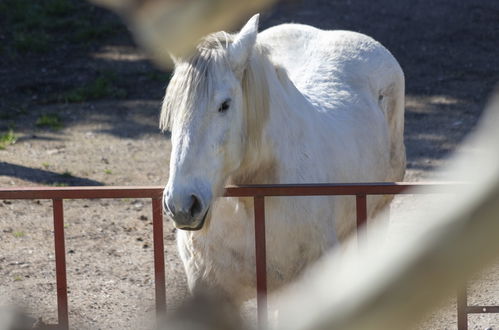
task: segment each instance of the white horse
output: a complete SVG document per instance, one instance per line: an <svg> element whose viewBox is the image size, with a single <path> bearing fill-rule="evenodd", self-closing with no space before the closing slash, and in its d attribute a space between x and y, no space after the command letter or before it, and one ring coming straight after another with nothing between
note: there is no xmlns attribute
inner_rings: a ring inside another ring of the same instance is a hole
<svg viewBox="0 0 499 330"><path fill-rule="evenodd" d="M161 128L171 130L172 149L169 180L164 193L165 208L179 230L177 236L178 246L191 290L202 288L222 290L237 304L255 296L255 268L253 206L250 198L221 198L226 184L301 183L392 181L402 180L405 170L405 148L403 142L404 110L404 77L401 68L389 51L376 41L362 34L344 31L324 31L306 25L290 24L279 25L258 34L258 15L254 15L237 34L215 33L203 38L190 58L176 59L175 72L166 92L161 115ZM347 236L355 227L355 210L353 197L294 197L290 198L266 198L268 284L270 291L296 277L305 267ZM389 202L389 196L369 199L368 215L372 215Z"/></svg>

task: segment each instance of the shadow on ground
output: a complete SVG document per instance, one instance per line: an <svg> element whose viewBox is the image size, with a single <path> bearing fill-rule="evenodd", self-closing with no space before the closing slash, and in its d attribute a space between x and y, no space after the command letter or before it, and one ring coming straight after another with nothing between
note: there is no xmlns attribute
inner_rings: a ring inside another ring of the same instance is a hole
<svg viewBox="0 0 499 330"><path fill-rule="evenodd" d="M57 186L98 186L103 185L103 183L93 180L85 178L76 177L70 174L62 174L46 170L38 169L0 161L0 176L7 176L24 180L40 184L47 184Z"/></svg>

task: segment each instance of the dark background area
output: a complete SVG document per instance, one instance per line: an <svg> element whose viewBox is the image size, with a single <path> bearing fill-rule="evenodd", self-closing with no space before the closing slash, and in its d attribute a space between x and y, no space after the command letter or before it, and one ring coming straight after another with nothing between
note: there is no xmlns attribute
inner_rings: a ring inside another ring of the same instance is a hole
<svg viewBox="0 0 499 330"><path fill-rule="evenodd" d="M361 0L327 1L313 0L309 1L288 1L277 5L262 14L261 29L284 22L306 23L324 29L344 29L358 31L371 36L386 46L400 62L406 76L407 95L406 126L406 141L410 168L426 170L435 167L463 138L474 127L487 99L499 78L499 59L496 48L499 43L499 2L490 0L473 0L461 1L447 0L403 1L389 0L377 1ZM36 110L43 106L64 104L89 104L103 100L132 100L137 99L160 100L170 75L156 69L136 49L127 29L114 14L85 2L73 0L4 0L0 5L0 134L4 137L11 129L51 129L60 122L77 122L78 118L64 118L64 114L47 113ZM99 57L94 54L106 50L109 57ZM159 109L147 114L156 117ZM123 134L123 130L115 129L114 134Z"/></svg>

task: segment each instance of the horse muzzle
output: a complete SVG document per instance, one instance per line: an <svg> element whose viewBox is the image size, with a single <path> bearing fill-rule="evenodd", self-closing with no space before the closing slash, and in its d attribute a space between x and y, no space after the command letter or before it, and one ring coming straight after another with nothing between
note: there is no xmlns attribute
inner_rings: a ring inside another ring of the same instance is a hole
<svg viewBox="0 0 499 330"><path fill-rule="evenodd" d="M178 229L189 231L196 231L200 230L204 227L205 221L208 215L208 210L201 219L200 221L190 222L186 223L180 219L174 220L173 219L175 227Z"/></svg>
<svg viewBox="0 0 499 330"><path fill-rule="evenodd" d="M164 196L164 206L167 214L174 222L176 228L183 230L195 231L203 228L209 209L208 203L206 201L211 199L198 193L174 194L167 190Z"/></svg>

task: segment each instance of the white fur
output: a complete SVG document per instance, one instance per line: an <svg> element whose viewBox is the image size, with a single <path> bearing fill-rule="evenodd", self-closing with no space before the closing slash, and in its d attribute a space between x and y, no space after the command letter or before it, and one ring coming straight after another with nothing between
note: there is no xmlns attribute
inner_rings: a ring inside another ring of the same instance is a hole
<svg viewBox="0 0 499 330"><path fill-rule="evenodd" d="M199 194L211 204L206 225L199 231L177 231L178 246L191 290L207 287L222 289L238 303L255 296L254 224L251 199L219 197L226 183L304 183L401 181L405 170L405 150L403 142L404 84L403 72L395 59L381 44L362 34L345 31L324 31L306 25L286 24L271 28L257 35L258 17L253 17L239 34L222 39L217 55L210 55L209 86L196 86L196 82L190 81L187 88L183 84L194 69L192 60L179 64L166 97L162 116L163 126L171 125L172 134L172 151L169 182L166 189L173 203L177 197L193 189L209 192ZM294 279L305 266L320 257L325 251L344 239L355 227L354 197L294 197L290 198L266 198L268 285L271 290ZM389 197L369 198L368 212L371 216L390 201ZM220 103L229 96L232 100L229 110L222 114L217 111ZM255 86L243 87L249 81L258 81ZM207 50L201 47L197 50L201 54ZM250 126L246 121L255 121Z"/></svg>

